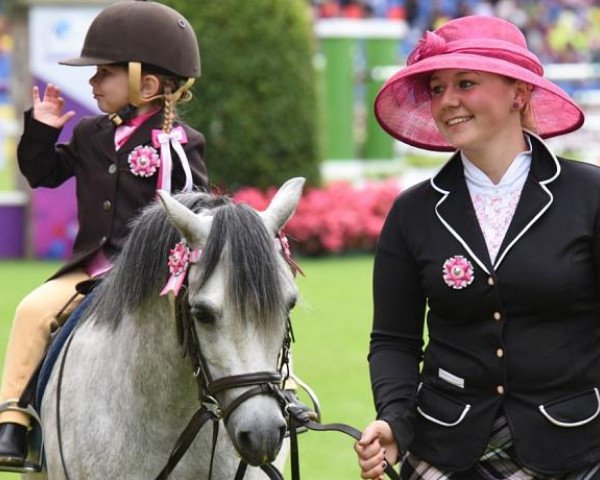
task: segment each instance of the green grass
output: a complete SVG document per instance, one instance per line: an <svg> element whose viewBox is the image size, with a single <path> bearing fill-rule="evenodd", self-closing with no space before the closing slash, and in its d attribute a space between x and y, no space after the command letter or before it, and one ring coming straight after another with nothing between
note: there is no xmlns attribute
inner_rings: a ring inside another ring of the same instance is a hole
<svg viewBox="0 0 600 480"><path fill-rule="evenodd" d="M295 372L315 390L320 400L324 422L344 422L361 429L374 417L366 359L371 319L371 286L372 256L354 256L318 259L300 259L299 263L307 276L299 276L297 281L301 294L301 299L292 316L296 340L293 350ZM302 477L312 480L359 479L352 438L337 433L307 432L299 436L301 469ZM4 340L0 346L0 358L4 359L4 350L14 310L20 298L45 279L59 266L55 263L2 261L0 265L0 334ZM18 480L18 475L0 473L0 480ZM285 478L291 478L288 470Z"/></svg>

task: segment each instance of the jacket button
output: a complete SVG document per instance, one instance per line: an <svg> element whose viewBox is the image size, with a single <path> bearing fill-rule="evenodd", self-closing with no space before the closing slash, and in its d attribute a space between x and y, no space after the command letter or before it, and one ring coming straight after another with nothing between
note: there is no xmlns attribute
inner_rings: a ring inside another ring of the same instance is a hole
<svg viewBox="0 0 600 480"><path fill-rule="evenodd" d="M117 169L117 165L113 163L111 163L108 169L108 171L111 175L112 174L116 173Z"/></svg>
<svg viewBox="0 0 600 480"><path fill-rule="evenodd" d="M504 356L504 352L502 348L498 348L496 351L496 354L498 358L502 358Z"/></svg>
<svg viewBox="0 0 600 480"><path fill-rule="evenodd" d="M501 320L502 318L502 316L500 312L497 311L493 313L493 318L497 321Z"/></svg>
<svg viewBox="0 0 600 480"><path fill-rule="evenodd" d="M497 393L500 395L504 394L505 393L505 389L502 385L498 385L496 388Z"/></svg>
<svg viewBox="0 0 600 480"><path fill-rule="evenodd" d="M488 277L487 281L488 285L493 286L495 283L494 278L490 276L491 277Z"/></svg>
<svg viewBox="0 0 600 480"><path fill-rule="evenodd" d="M102 205L103 210L107 211L111 209L112 205L110 201L109 200L105 200Z"/></svg>
<svg viewBox="0 0 600 480"><path fill-rule="evenodd" d="M104 245L106 243L107 239L106 235L105 237L104 235L99 241L99 245Z"/></svg>

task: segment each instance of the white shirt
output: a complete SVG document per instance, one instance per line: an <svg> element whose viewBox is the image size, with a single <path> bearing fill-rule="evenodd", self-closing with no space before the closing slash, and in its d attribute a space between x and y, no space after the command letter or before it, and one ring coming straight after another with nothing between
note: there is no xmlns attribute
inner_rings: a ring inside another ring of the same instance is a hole
<svg viewBox="0 0 600 480"><path fill-rule="evenodd" d="M480 227L483 233L491 261L494 262L514 214L524 184L530 169L532 152L530 139L525 136L527 142L529 146L529 150L518 154L506 171L498 184L494 184L488 176L474 164L461 152L461 156L466 182Z"/></svg>

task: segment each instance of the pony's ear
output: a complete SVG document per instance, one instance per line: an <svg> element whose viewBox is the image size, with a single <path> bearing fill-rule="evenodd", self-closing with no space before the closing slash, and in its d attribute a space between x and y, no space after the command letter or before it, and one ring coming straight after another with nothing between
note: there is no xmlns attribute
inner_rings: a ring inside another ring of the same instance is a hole
<svg viewBox="0 0 600 480"><path fill-rule="evenodd" d="M173 198L168 192L161 190L157 190L158 195L170 221L175 226L182 236L186 238L190 244L199 247L204 245L209 234L212 221L210 217L202 217L196 214Z"/></svg>
<svg viewBox="0 0 600 480"><path fill-rule="evenodd" d="M271 233L276 234L292 216L300 200L303 186L305 182L305 178L301 177L296 177L290 179L283 184L273 197L269 205L264 211L259 213L265 223L267 228Z"/></svg>

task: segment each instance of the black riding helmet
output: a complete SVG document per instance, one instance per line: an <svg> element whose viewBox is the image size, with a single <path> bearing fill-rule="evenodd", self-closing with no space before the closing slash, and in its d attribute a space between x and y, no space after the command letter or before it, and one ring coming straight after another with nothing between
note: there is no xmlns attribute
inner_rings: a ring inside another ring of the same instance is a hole
<svg viewBox="0 0 600 480"><path fill-rule="evenodd" d="M169 73L183 81L183 86L176 92L179 96L192 85L194 77L200 77L200 56L198 44L193 28L185 18L174 9L153 1L137 0L120 0L104 9L97 15L88 29L80 56L59 62L60 64L74 66L86 66L116 64L128 65L129 69L130 90L129 94L130 102L135 106L140 105L139 86L142 65L154 71Z"/></svg>

